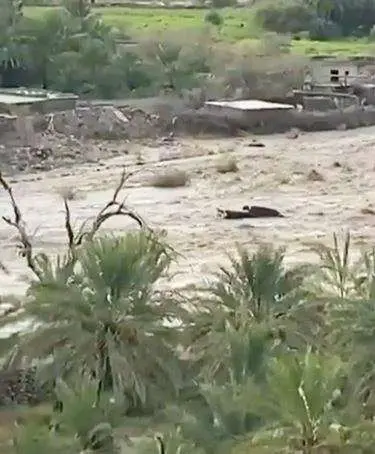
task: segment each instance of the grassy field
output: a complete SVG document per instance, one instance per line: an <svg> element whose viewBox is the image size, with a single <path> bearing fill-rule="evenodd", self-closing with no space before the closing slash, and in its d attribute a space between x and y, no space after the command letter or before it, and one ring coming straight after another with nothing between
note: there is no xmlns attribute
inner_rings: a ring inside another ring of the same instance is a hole
<svg viewBox="0 0 375 454"><path fill-rule="evenodd" d="M189 30L198 30L205 26L204 18L207 10L179 9L141 8L117 7L105 7L96 9L103 17L105 22L135 38L147 34L154 34L169 30L180 30L188 35ZM255 23L253 11L242 8L238 9L232 8L226 8L221 11L224 21L224 25L218 33L218 39L233 42L244 40L259 40L263 33ZM299 54L310 55L320 54L329 55L346 55L350 56L375 54L375 44L371 44L366 40L345 40L325 42L316 42L302 39L301 41L292 41L292 51ZM25 7L26 14L30 17L40 17L48 11L49 7Z"/></svg>

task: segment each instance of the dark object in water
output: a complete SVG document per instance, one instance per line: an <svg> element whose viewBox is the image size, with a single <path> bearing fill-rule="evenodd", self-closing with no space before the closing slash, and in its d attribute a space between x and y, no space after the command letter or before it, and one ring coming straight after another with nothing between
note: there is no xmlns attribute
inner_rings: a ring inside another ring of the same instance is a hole
<svg viewBox="0 0 375 454"><path fill-rule="evenodd" d="M246 145L249 147L265 147L265 144L261 142L259 142L255 140L254 140Z"/></svg>
<svg viewBox="0 0 375 454"><path fill-rule="evenodd" d="M244 205L241 211L225 210L217 208L218 213L222 218L227 219L236 219L253 218L276 217L286 217L277 210L270 208L259 206L254 206L248 207L250 206Z"/></svg>

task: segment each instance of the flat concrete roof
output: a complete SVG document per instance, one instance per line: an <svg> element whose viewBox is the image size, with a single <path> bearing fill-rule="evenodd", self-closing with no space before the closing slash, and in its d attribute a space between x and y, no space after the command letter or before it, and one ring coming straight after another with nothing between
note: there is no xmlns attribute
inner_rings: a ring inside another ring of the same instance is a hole
<svg viewBox="0 0 375 454"><path fill-rule="evenodd" d="M4 94L0 93L0 103L9 104L29 104L37 102L41 102L44 101L44 98L27 96L19 95L12 95Z"/></svg>
<svg viewBox="0 0 375 454"><path fill-rule="evenodd" d="M239 100L237 101L207 101L205 104L209 106L213 106L229 108L241 110L246 111L273 110L283 109L286 110L290 110L296 108L292 105L288 104L275 103L258 100Z"/></svg>
<svg viewBox="0 0 375 454"><path fill-rule="evenodd" d="M12 105L16 105L31 104L50 100L69 99L77 99L78 96L71 94L67 94L56 92L50 92L45 90L21 89L0 89L0 103L5 104Z"/></svg>

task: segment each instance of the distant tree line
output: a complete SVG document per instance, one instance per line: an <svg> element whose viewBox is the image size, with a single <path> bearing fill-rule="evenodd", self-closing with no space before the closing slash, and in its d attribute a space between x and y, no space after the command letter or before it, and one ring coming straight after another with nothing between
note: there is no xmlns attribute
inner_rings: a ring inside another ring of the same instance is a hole
<svg viewBox="0 0 375 454"><path fill-rule="evenodd" d="M276 2L269 6L261 8L257 11L257 18L263 25L266 29L280 33L290 33L307 32L310 38L319 40L343 37L362 37L370 35L375 23L375 0L310 0L306 1L300 0L292 0L289 2Z"/></svg>

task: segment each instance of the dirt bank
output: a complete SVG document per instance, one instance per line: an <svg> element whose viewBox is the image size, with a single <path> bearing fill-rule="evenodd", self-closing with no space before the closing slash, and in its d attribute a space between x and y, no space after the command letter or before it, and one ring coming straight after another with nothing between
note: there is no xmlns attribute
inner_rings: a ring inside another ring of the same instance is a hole
<svg viewBox="0 0 375 454"><path fill-rule="evenodd" d="M318 131L355 128L375 124L375 108L338 110L322 112L310 111L266 112L260 113L235 111L225 112L212 111L206 108L194 109L185 108L182 100L171 98L150 100L134 100L132 104L124 106L125 102L118 101L115 106L102 103L90 104L80 104L74 112L61 112L45 116L33 117L27 120L33 125L34 133L30 133L28 125L24 130L28 130L27 134L20 134L19 123L16 117L0 116L0 159L2 171L11 174L47 171L59 168L67 168L85 163L99 164L100 159L108 159L115 156L126 156L134 143L142 143L153 147L164 146L165 140L171 137L209 136L222 137L237 137L243 135L245 131L255 134L271 134L287 132L294 128L304 131Z"/></svg>
<svg viewBox="0 0 375 454"><path fill-rule="evenodd" d="M265 241L288 247L288 261L304 261L310 255L305 251L304 242L315 240L329 242L333 231L350 228L356 245L373 243L375 236L375 216L371 210L375 208L375 181L373 149L375 145L375 126L353 130L302 134L293 140L284 135L256 136L265 146L254 149L251 137L222 139L178 139L173 143L143 144L114 142L113 146L128 151L109 159L111 149L97 150L94 143L84 143L81 147L93 147L97 160L51 171L39 171L38 175L18 174L12 177L16 197L19 199L37 248L50 253L61 251L65 240L62 203L58 193L62 188L73 187L79 191L79 198L71 202L75 223L95 214L107 199L123 165L140 170L129 182L127 190L128 201L152 226L167 229L170 241L183 256L173 270L178 272L172 281L175 287L195 286L226 261L225 253L233 250L236 240L252 248ZM25 272L24 262L15 253L15 233L4 223L0 223L1 260L11 269L11 275L0 274L1 293L22 293L27 285L23 279ZM286 217L282 219L225 221L216 218L216 207L234 207L252 203L270 205L280 210ZM192 178L189 186L178 188L154 188L149 186L150 177L166 168L186 171ZM216 165L224 153L237 159L239 172L223 174L217 172ZM135 225L121 219L115 219L106 226L107 230L123 231ZM0 213L9 213L8 201L5 193L0 192Z"/></svg>

